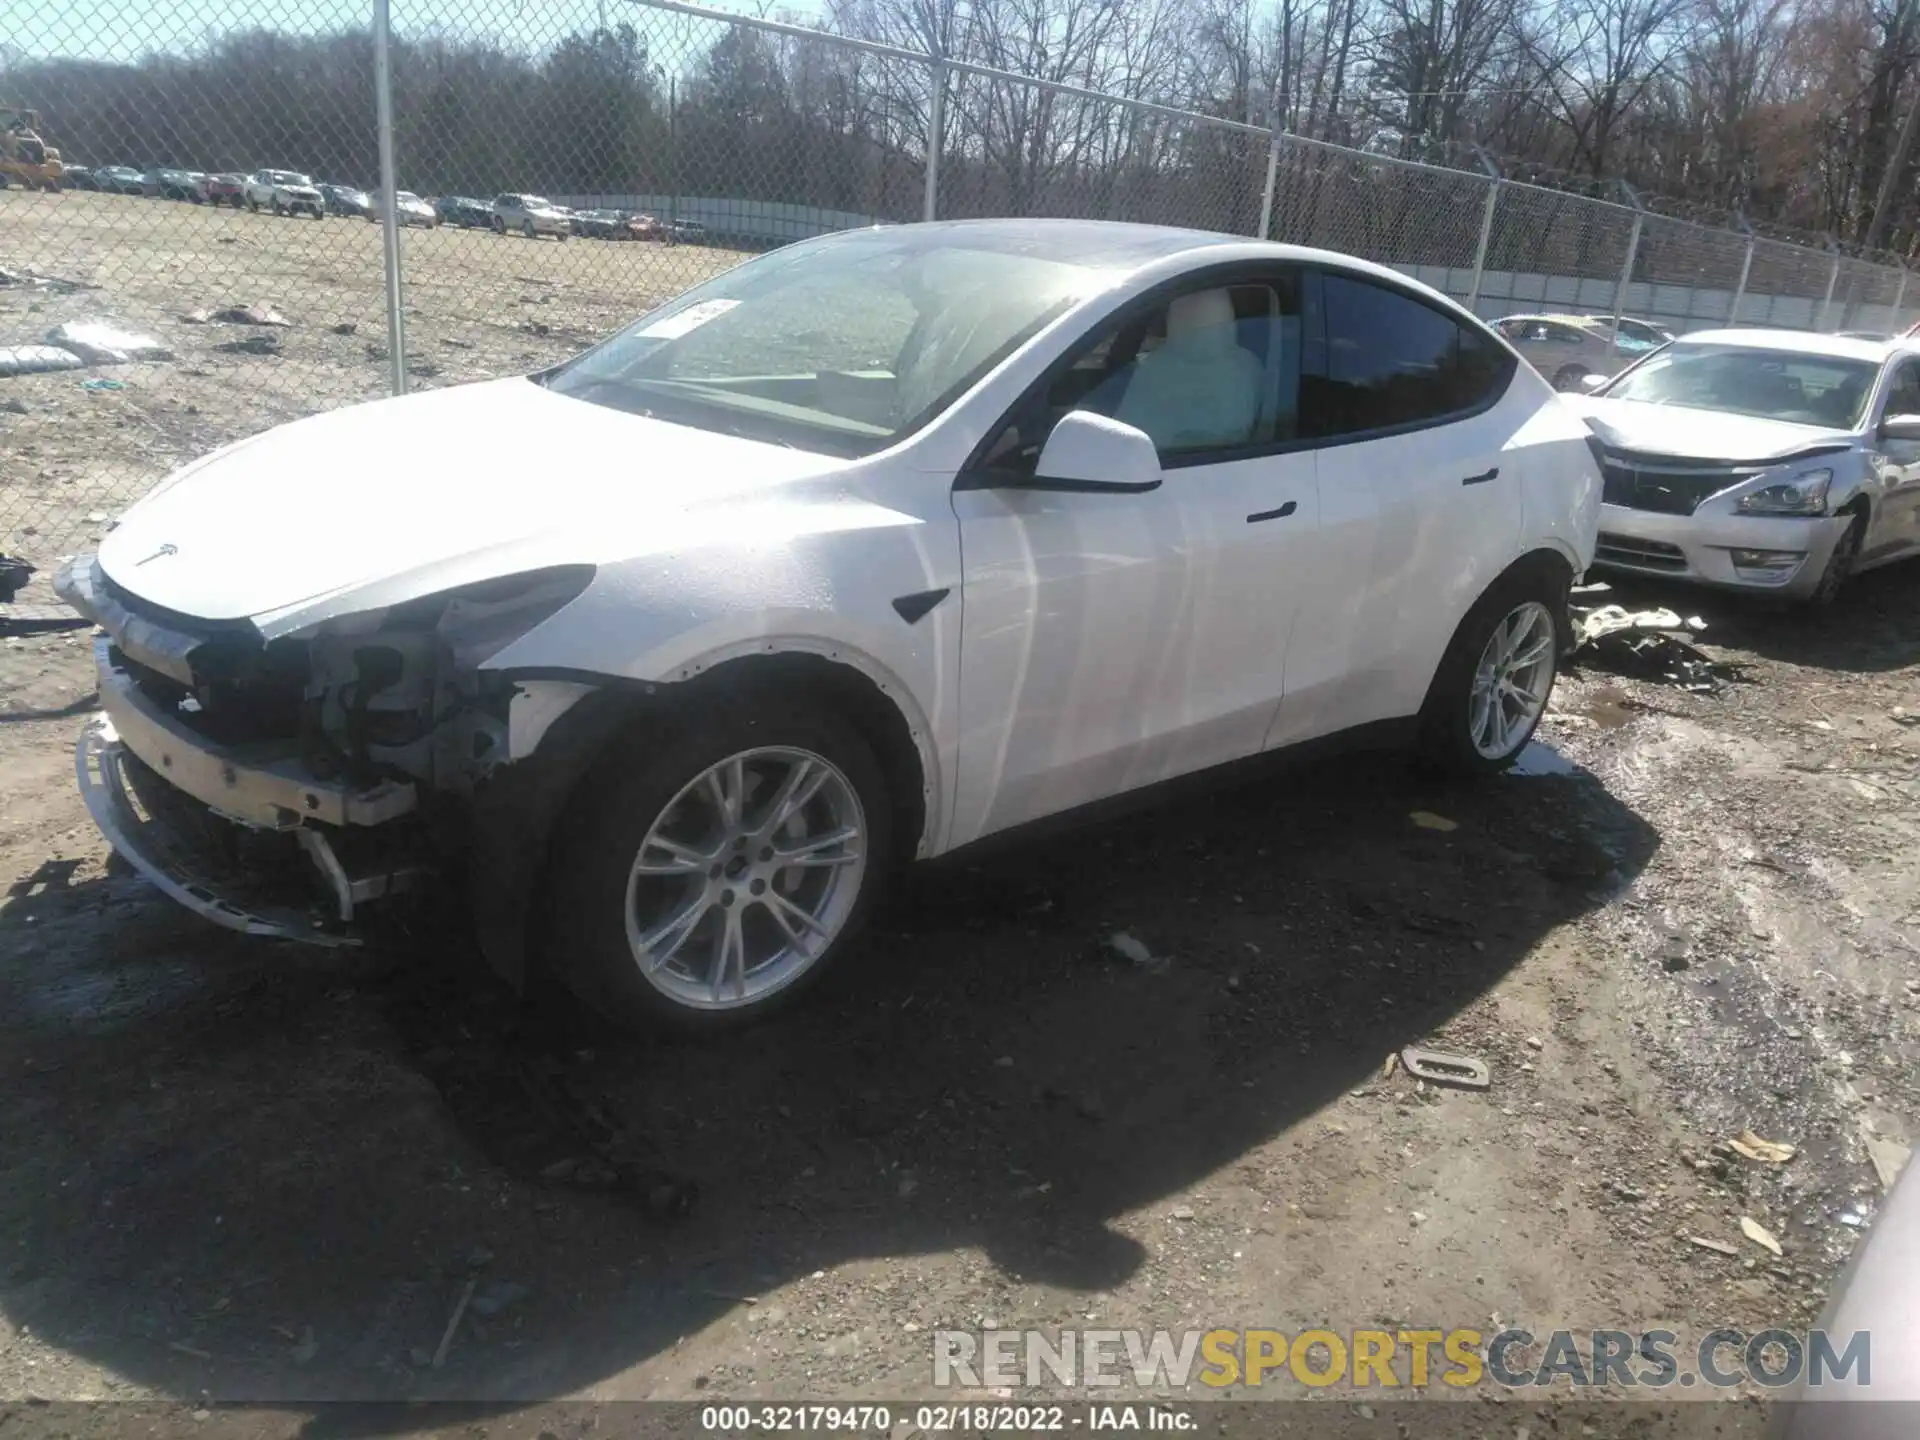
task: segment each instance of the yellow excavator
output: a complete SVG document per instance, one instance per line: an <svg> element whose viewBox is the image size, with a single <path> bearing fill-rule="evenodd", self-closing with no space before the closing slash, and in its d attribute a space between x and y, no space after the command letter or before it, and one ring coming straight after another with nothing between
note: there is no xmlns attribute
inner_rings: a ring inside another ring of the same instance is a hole
<svg viewBox="0 0 1920 1440"><path fill-rule="evenodd" d="M8 184L19 184L26 189L60 190L63 168L58 150L46 143L39 133L40 120L37 112L31 109L0 105L0 176Z"/></svg>

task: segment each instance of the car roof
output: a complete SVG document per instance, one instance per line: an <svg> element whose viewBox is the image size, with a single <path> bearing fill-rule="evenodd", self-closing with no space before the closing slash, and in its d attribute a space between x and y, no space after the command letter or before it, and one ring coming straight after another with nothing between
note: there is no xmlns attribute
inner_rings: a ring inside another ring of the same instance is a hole
<svg viewBox="0 0 1920 1440"><path fill-rule="evenodd" d="M1803 355L1882 362L1894 353L1912 351L1917 347L1911 342L1867 339L1838 335L1780 329L1741 328L1694 332L1676 339L1676 345L1718 345L1777 351Z"/></svg>
<svg viewBox="0 0 1920 1440"><path fill-rule="evenodd" d="M1535 321L1557 323L1579 328L1588 328L1612 323L1606 317L1562 312L1518 312L1500 317L1498 323L1514 321L1531 322Z"/></svg>
<svg viewBox="0 0 1920 1440"><path fill-rule="evenodd" d="M1126 222L1044 218L995 218L881 226L892 239L931 248L954 246L1047 260L1079 263L1095 269L1132 269L1197 248L1248 242L1248 238L1193 229ZM870 228L839 233L850 237L873 233Z"/></svg>

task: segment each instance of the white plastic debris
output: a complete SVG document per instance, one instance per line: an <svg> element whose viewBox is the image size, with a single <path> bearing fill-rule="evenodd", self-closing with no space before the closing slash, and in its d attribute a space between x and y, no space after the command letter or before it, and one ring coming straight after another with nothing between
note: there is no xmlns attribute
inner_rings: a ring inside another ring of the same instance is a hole
<svg viewBox="0 0 1920 1440"><path fill-rule="evenodd" d="M49 331L46 337L48 343L71 351L89 364L124 363L135 360L166 360L172 358L172 352L154 337L129 330L110 321L80 321L64 323Z"/></svg>

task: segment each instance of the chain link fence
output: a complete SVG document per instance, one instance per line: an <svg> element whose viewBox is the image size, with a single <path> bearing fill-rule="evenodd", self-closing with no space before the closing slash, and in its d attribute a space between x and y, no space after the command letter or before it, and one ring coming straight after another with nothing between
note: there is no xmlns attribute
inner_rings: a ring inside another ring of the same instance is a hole
<svg viewBox="0 0 1920 1440"><path fill-rule="evenodd" d="M374 0L370 24L324 0L184 0L171 6L16 6L15 29L0 42L0 122L10 127L0 204L0 549L49 570L170 469L217 445L308 413L391 393L538 369L749 254L835 229L932 218L1068 216L1186 225L1339 250L1402 269L1491 317L1532 309L1632 315L1679 331L1729 323L1886 331L1913 318L1904 269L1822 247L1709 224L1512 177L1472 152L1435 156L1468 169L1335 146L1235 121L885 44L663 0L570 0L544 7L494 0ZM104 320L143 342L123 358L61 325ZM29 162L32 136L60 150L64 176ZM382 110L390 111L391 176L383 173ZM340 455L340 466L380 464L379 456Z"/></svg>

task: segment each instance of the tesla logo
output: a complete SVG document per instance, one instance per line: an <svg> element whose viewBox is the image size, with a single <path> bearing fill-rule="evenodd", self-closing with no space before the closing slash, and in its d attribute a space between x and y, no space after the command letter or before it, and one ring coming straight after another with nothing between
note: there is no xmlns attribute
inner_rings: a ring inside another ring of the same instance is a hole
<svg viewBox="0 0 1920 1440"><path fill-rule="evenodd" d="M142 566L154 559L177 554L177 546L170 542L162 544L154 553L135 563Z"/></svg>

